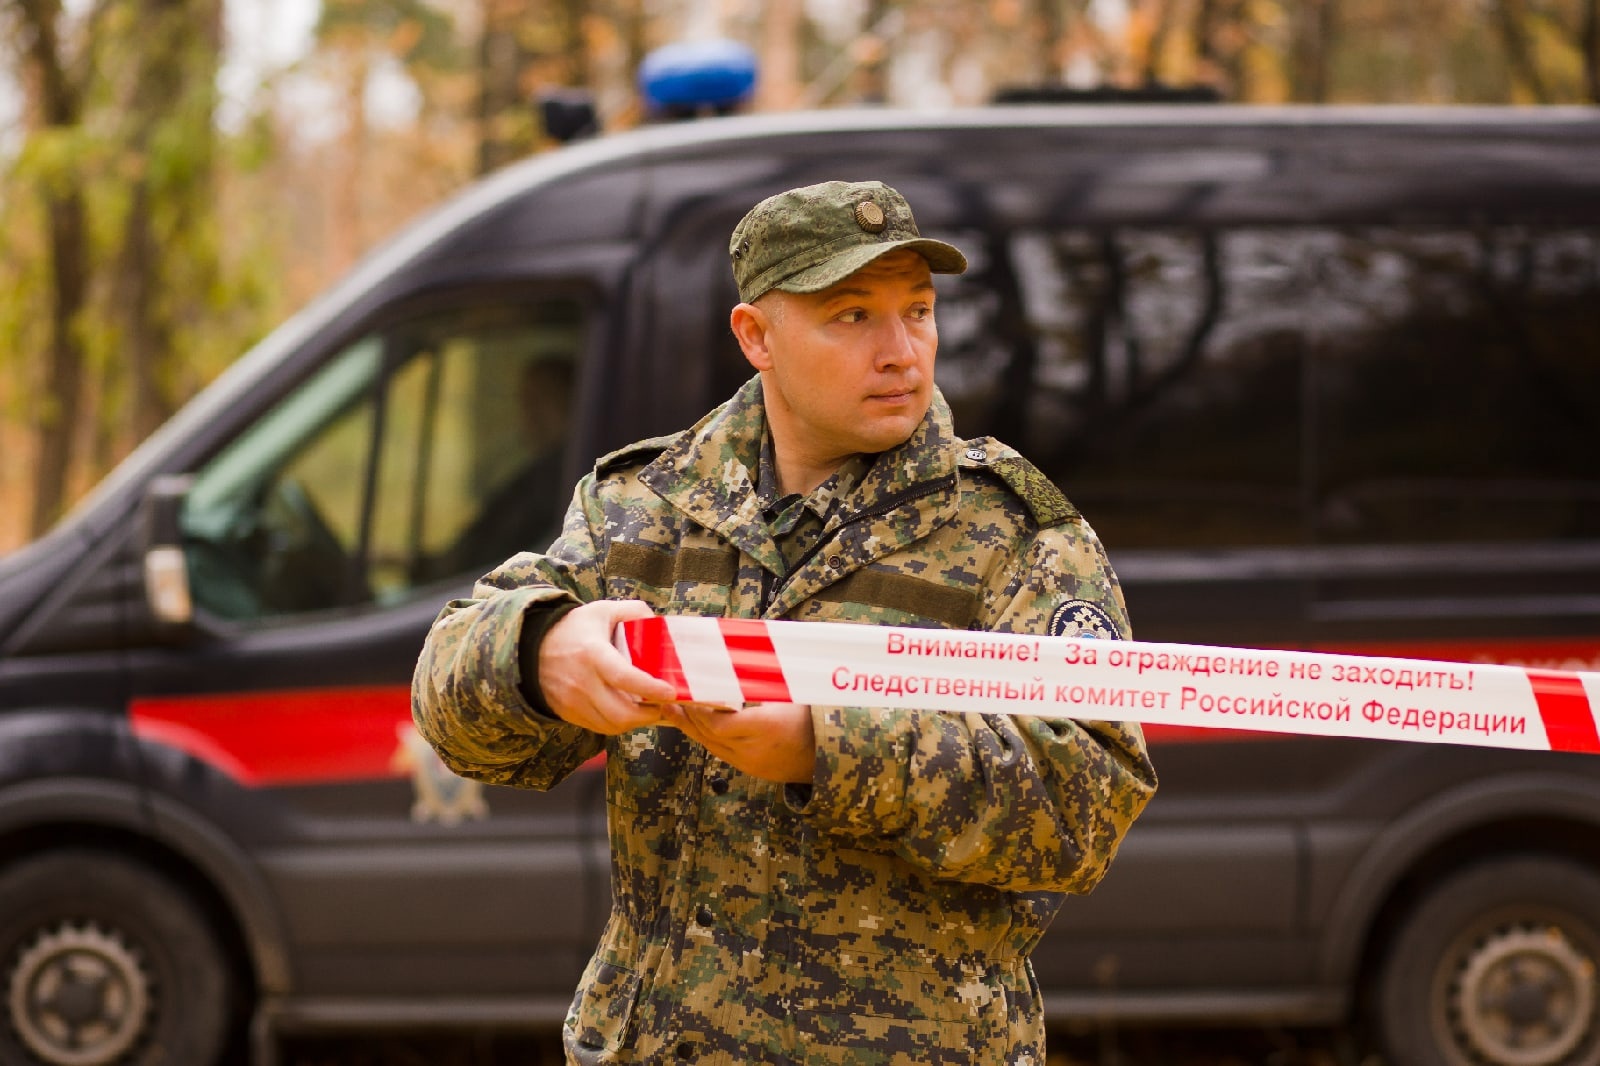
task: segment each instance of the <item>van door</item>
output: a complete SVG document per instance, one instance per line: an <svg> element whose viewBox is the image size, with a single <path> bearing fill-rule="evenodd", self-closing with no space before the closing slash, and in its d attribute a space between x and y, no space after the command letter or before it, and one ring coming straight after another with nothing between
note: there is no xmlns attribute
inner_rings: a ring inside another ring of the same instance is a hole
<svg viewBox="0 0 1600 1066"><path fill-rule="evenodd" d="M599 774L547 795L478 784L450 775L411 725L408 685L425 633L444 601L467 594L473 579L519 550L542 550L558 530L573 483L570 419L579 372L599 342L593 301L581 291L513 289L408 306L336 346L316 367L194 471L179 520L197 622L186 643L134 656L134 729L172 749L172 761L155 769L153 786L204 812L255 855L283 913L300 997L367 1001L427 997L428 1011L461 997L517 998L505 1021L559 1017L586 957L597 916L608 910L605 875L579 841L605 832Z"/></svg>

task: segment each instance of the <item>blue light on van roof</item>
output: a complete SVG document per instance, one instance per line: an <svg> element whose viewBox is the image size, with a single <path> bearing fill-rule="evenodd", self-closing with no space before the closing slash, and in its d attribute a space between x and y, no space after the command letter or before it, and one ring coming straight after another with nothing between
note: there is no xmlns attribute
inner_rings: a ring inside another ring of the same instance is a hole
<svg viewBox="0 0 1600 1066"><path fill-rule="evenodd" d="M654 49L643 59L638 72L638 85L647 105L654 110L690 110L704 108L723 109L743 101L753 90L756 78L756 56L749 47L733 40L716 39L673 43Z"/></svg>

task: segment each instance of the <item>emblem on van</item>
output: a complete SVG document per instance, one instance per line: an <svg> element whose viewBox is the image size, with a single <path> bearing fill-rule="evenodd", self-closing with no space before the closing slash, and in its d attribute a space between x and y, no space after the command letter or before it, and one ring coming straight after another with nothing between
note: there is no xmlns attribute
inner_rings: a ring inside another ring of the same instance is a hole
<svg viewBox="0 0 1600 1066"><path fill-rule="evenodd" d="M863 230L873 233L881 232L886 227L886 220L883 210L875 203L869 200L860 202L855 206L854 213L855 220Z"/></svg>
<svg viewBox="0 0 1600 1066"><path fill-rule="evenodd" d="M1053 636L1070 636L1105 639L1120 639L1120 634L1111 616L1099 605L1086 600L1075 599L1062 602L1050 616L1049 634Z"/></svg>
<svg viewBox="0 0 1600 1066"><path fill-rule="evenodd" d="M420 824L436 822L444 826L455 826L469 819L486 819L489 813L484 796L482 783L454 775L410 721L395 725L399 745L391 762L393 769L411 774L414 790L414 801L410 810L411 821Z"/></svg>

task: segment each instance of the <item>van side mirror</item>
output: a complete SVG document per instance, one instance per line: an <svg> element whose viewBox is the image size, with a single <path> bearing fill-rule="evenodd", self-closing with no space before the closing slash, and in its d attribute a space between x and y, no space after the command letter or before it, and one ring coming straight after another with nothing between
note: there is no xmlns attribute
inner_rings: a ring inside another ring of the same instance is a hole
<svg viewBox="0 0 1600 1066"><path fill-rule="evenodd" d="M152 615L158 622L169 625L185 625L193 620L193 607L179 521L183 505L192 480L189 476L163 476L153 480L145 497L142 516L144 536L143 573L146 599Z"/></svg>

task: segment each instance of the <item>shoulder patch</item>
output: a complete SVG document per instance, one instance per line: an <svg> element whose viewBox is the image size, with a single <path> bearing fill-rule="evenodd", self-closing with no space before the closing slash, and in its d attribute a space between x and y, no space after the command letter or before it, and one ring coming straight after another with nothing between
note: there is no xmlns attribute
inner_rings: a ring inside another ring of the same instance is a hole
<svg viewBox="0 0 1600 1066"><path fill-rule="evenodd" d="M990 470L997 476L1025 503L1036 523L1041 527L1050 527L1080 516L1079 512L1056 485L1032 463L1010 448L988 438L969 441L961 465Z"/></svg>
<svg viewBox="0 0 1600 1066"><path fill-rule="evenodd" d="M595 463L594 470L597 478L629 466L643 465L653 460L684 435L680 433L643 439L632 443L600 457Z"/></svg>
<svg viewBox="0 0 1600 1066"><path fill-rule="evenodd" d="M1110 614L1098 604L1083 599L1073 599L1062 602L1051 614L1048 629L1049 635L1108 639L1120 639L1120 633Z"/></svg>

